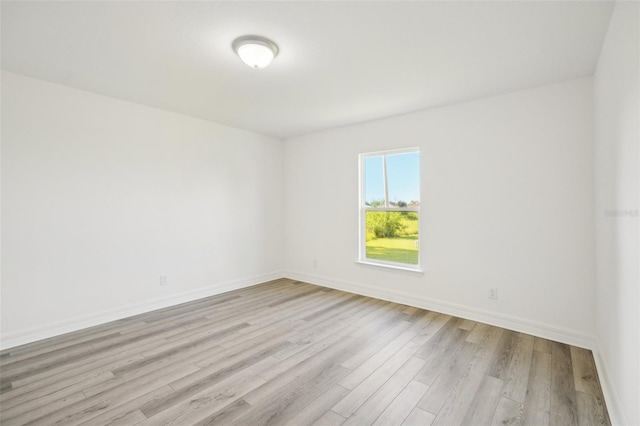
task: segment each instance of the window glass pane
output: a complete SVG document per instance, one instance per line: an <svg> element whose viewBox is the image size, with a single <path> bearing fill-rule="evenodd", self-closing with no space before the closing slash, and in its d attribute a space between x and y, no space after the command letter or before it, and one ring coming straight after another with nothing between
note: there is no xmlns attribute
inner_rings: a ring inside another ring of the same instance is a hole
<svg viewBox="0 0 640 426"><path fill-rule="evenodd" d="M365 157L363 162L364 166L364 194L365 204L371 206L384 206L385 202L383 169L383 156L376 156L374 157Z"/></svg>
<svg viewBox="0 0 640 426"><path fill-rule="evenodd" d="M392 262L418 265L419 231L419 212L391 212L365 211L366 225L366 258Z"/></svg>
<svg viewBox="0 0 640 426"><path fill-rule="evenodd" d="M418 152L410 152L412 153L390 154L386 156L387 179L389 202L389 206L406 207L418 207L420 203L420 191L419 187L420 181L420 157Z"/></svg>

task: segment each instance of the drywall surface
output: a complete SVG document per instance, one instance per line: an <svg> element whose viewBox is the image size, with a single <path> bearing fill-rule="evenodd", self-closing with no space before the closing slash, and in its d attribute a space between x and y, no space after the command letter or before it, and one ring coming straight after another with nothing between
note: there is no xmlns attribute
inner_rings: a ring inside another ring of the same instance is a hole
<svg viewBox="0 0 640 426"><path fill-rule="evenodd" d="M2 72L2 337L4 345L54 334L153 307L157 307L280 276L282 268L282 142L277 139L29 78L8 72ZM160 276L166 276L167 286L160 286Z"/></svg>
<svg viewBox="0 0 640 426"><path fill-rule="evenodd" d="M596 239L597 245L597 338L605 389L609 389L611 395L608 399L610 413L618 415L618 424L640 425L640 258L639 239L640 145L639 24L639 2L618 2L615 7L594 78L595 134Z"/></svg>
<svg viewBox="0 0 640 426"><path fill-rule="evenodd" d="M593 182L592 78L583 79L313 134L285 140L285 271L288 276L470 317L586 346L593 344L595 300ZM425 274L418 276L355 264L358 257L358 153L419 146L421 153L421 262ZM488 300L488 287L498 287L498 300Z"/></svg>

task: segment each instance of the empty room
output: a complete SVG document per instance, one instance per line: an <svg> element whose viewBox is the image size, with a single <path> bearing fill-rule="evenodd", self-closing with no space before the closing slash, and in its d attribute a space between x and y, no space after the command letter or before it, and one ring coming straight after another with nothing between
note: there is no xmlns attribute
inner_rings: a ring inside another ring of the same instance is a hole
<svg viewBox="0 0 640 426"><path fill-rule="evenodd" d="M640 1L508 1L1 1L1 178L0 423L4 425L374 425L378 426L640 425Z"/></svg>

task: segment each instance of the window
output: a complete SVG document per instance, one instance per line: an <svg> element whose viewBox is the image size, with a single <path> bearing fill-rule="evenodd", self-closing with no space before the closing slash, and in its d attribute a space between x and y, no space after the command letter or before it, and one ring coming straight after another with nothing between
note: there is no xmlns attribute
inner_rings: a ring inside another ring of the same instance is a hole
<svg viewBox="0 0 640 426"><path fill-rule="evenodd" d="M417 148L365 154L360 154L360 262L418 270L420 262L419 249L420 185L420 154Z"/></svg>

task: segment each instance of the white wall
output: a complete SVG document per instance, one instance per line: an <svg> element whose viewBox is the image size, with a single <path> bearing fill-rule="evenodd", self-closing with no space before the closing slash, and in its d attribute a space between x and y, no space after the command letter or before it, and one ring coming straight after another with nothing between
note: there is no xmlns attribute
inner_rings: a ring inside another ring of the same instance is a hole
<svg viewBox="0 0 640 426"><path fill-rule="evenodd" d="M593 345L595 299L593 185L592 78L573 81L342 128L287 140L285 144L285 269L288 276L482 320L584 346ZM422 262L426 269L423 277L385 271L356 264L358 248L358 153L419 145L422 155ZM488 286L498 286L499 301L487 298Z"/></svg>
<svg viewBox="0 0 640 426"><path fill-rule="evenodd" d="M2 342L5 347L137 312L271 279L282 274L282 142L277 139L53 84L2 71ZM159 287L160 275L168 275L169 286Z"/></svg>
<svg viewBox="0 0 640 426"><path fill-rule="evenodd" d="M640 425L640 328L639 217L627 213L640 209L639 162L640 120L639 47L639 2L618 2L613 13L594 78L595 125L597 280L597 336L601 365L601 376L604 380L605 390L609 390L608 400L610 412L619 415L619 424ZM607 211L618 211L621 216L606 215Z"/></svg>

